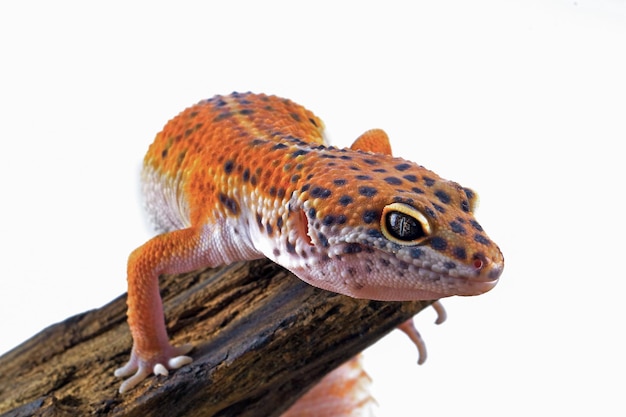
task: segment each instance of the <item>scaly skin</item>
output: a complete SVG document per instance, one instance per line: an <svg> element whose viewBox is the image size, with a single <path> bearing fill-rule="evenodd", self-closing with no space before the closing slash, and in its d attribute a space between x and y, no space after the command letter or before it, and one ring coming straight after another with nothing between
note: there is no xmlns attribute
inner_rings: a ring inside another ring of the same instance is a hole
<svg viewBox="0 0 626 417"><path fill-rule="evenodd" d="M265 257L272 259L312 285L353 297L381 300L429 300L455 295L478 295L493 288L503 269L503 256L473 217L476 194L410 161L392 157L386 133L372 129L357 139L349 150L324 146L323 124L314 114L291 101L273 96L234 93L228 96L215 96L185 110L169 122L157 136L144 159L143 184L148 210L161 233L134 251L128 260L128 320L134 341L130 362L115 372L119 376L135 375L124 382L119 391L126 392L152 372L164 374L191 361L185 354L190 347L172 348L167 337L158 285L159 274L184 272L203 267Z"/></svg>

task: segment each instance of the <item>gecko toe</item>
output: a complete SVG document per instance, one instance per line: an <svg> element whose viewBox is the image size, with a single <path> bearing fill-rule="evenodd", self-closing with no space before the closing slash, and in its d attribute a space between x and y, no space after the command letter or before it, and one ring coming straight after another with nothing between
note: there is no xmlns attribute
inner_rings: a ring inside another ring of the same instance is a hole
<svg viewBox="0 0 626 417"><path fill-rule="evenodd" d="M177 369L192 362L193 360L191 357L182 355L183 356L179 356L169 359L168 364L169 369Z"/></svg>
<svg viewBox="0 0 626 417"><path fill-rule="evenodd" d="M122 394L131 390L138 384L145 379L150 375L150 371L145 368L139 368L133 376L123 381L119 389L119 393Z"/></svg>

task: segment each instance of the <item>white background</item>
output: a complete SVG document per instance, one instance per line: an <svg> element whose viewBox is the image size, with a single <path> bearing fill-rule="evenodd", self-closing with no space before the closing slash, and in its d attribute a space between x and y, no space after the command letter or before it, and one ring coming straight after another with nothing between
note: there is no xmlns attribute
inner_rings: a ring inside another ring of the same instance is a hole
<svg viewBox="0 0 626 417"><path fill-rule="evenodd" d="M325 121L331 142L344 147L369 127L386 128L396 153L474 189L482 196L477 218L505 253L506 267L498 287L484 296L445 300L450 319L443 326L433 326L434 312L426 311L416 319L431 354L426 364L418 368L413 345L397 330L367 353L366 360L380 407L378 416L455 415L624 415L625 340L623 299L626 221L624 151L620 146L626 137L626 6L624 0L474 0L405 2L216 2L217 7L186 2L131 4L109 1L98 6L66 2L0 3L0 352L6 351L48 325L107 302L125 291L125 263L129 252L149 238L138 194L138 174L144 151L165 122L187 106L218 93L249 90L287 96L315 111Z"/></svg>

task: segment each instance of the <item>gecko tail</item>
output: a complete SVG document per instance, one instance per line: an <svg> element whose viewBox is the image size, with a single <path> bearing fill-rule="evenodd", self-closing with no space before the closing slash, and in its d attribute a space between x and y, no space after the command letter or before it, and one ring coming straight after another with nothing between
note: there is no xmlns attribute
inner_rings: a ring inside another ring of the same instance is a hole
<svg viewBox="0 0 626 417"><path fill-rule="evenodd" d="M371 379L364 370L362 364L362 355L359 354L327 375L316 385L288 409L281 417L374 417L374 409L377 404L370 394Z"/></svg>

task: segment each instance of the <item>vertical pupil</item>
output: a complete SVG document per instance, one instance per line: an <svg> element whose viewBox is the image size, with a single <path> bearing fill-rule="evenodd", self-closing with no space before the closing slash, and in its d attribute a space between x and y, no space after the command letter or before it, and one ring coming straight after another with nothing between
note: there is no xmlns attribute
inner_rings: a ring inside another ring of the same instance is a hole
<svg viewBox="0 0 626 417"><path fill-rule="evenodd" d="M413 240L422 237L424 233L420 223L414 218L399 212L392 212L387 216L388 230L394 237L405 240Z"/></svg>

